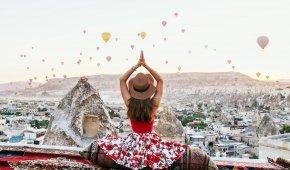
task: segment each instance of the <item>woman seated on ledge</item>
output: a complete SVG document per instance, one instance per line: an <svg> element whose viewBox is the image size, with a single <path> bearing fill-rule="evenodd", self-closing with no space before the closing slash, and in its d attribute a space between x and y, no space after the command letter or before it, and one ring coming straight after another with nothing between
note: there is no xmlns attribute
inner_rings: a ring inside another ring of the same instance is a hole
<svg viewBox="0 0 290 170"><path fill-rule="evenodd" d="M89 159L100 166L105 168L114 169L179 169L217 169L215 165L205 153L198 149L194 149L171 141L162 140L153 130L153 122L163 94L163 79L158 73L146 64L142 51L138 63L127 71L120 79L120 88L123 99L128 109L127 114L131 124L133 132L122 138L110 135L100 139L91 145ZM141 66L148 70L149 74L138 73L134 78L130 79L127 86L127 81L134 71ZM154 87L154 78L157 83Z"/></svg>

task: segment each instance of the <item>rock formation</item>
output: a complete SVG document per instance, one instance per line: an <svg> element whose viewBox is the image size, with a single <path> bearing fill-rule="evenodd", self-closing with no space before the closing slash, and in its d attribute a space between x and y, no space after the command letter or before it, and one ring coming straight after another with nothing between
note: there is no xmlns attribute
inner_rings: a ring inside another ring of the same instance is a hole
<svg viewBox="0 0 290 170"><path fill-rule="evenodd" d="M275 123L272 118L268 115L264 115L264 116L259 124L258 128L257 129L257 133L258 137L264 137L268 136L275 135L279 134L279 131L275 124Z"/></svg>
<svg viewBox="0 0 290 170"><path fill-rule="evenodd" d="M161 114L159 121L155 127L154 128L155 131L163 138L170 139L182 142L184 142L184 138L183 136L184 132L183 127L181 123L175 116L171 110L167 107L164 107L163 111L159 114Z"/></svg>
<svg viewBox="0 0 290 170"><path fill-rule="evenodd" d="M87 78L82 77L77 84L60 102L56 110L52 115L52 117L43 144L49 145L78 146L85 147L98 138L104 136L109 133L110 134L115 134L116 130L112 123L108 113L107 109L98 92L88 83Z"/></svg>

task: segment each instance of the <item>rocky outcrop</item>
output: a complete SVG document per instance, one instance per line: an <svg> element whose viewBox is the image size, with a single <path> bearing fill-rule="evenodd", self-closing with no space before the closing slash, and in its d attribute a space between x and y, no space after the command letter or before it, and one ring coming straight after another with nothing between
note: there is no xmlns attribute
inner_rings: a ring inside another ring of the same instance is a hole
<svg viewBox="0 0 290 170"><path fill-rule="evenodd" d="M258 137L264 137L268 136L275 135L279 134L279 131L275 124L275 123L272 118L268 115L264 115L264 116L259 124L259 126L257 128L257 133Z"/></svg>
<svg viewBox="0 0 290 170"><path fill-rule="evenodd" d="M97 90L96 90L88 83L87 78L82 77L77 84L60 102L56 110L52 115L51 121L44 139L44 144L49 145L79 146L85 147L95 140L107 134L115 134L116 130L112 123L108 113L107 108L101 98Z"/></svg>
<svg viewBox="0 0 290 170"><path fill-rule="evenodd" d="M183 136L184 132L183 127L181 123L175 116L171 110L167 107L164 107L163 111L161 113L159 121L155 127L154 128L155 131L163 138L167 138L169 139L181 141L184 140Z"/></svg>

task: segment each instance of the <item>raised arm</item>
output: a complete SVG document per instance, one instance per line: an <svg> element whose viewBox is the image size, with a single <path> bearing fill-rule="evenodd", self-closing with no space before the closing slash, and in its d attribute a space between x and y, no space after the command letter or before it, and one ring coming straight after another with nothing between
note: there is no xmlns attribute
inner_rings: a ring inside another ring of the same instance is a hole
<svg viewBox="0 0 290 170"><path fill-rule="evenodd" d="M141 55L140 59L141 61L141 65L148 70L149 73L153 76L157 83L156 88L156 92L153 98L154 103L156 106L160 106L158 105L160 104L163 93L163 80L159 73L152 68L146 64L143 53L143 51L141 51Z"/></svg>
<svg viewBox="0 0 290 170"><path fill-rule="evenodd" d="M128 79L131 75L137 68L141 66L141 64L140 59L137 64L131 68L120 77L120 89L122 97L126 106L128 107L128 102L131 97L131 96L128 89L127 84L128 83L126 83Z"/></svg>

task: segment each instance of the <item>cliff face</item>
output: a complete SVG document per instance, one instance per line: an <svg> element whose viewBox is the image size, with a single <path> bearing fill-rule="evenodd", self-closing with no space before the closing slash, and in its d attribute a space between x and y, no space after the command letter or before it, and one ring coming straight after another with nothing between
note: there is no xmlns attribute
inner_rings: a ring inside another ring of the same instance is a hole
<svg viewBox="0 0 290 170"><path fill-rule="evenodd" d="M182 138L184 132L183 127L180 121L179 121L168 107L165 107L161 113L161 115L158 123L155 127L154 129L161 137L179 141L183 142L182 141L184 140L183 137Z"/></svg>
<svg viewBox="0 0 290 170"><path fill-rule="evenodd" d="M279 134L279 131L275 124L275 123L272 118L268 115L264 115L264 116L261 121L257 129L257 133L258 137L264 137L268 136L275 135Z"/></svg>
<svg viewBox="0 0 290 170"><path fill-rule="evenodd" d="M56 110L52 115L51 121L47 132L44 140L44 144L49 145L79 146L85 147L95 140L107 134L115 134L116 130L112 123L105 105L100 96L98 92L88 83L86 78L81 78L76 85L60 102Z"/></svg>

